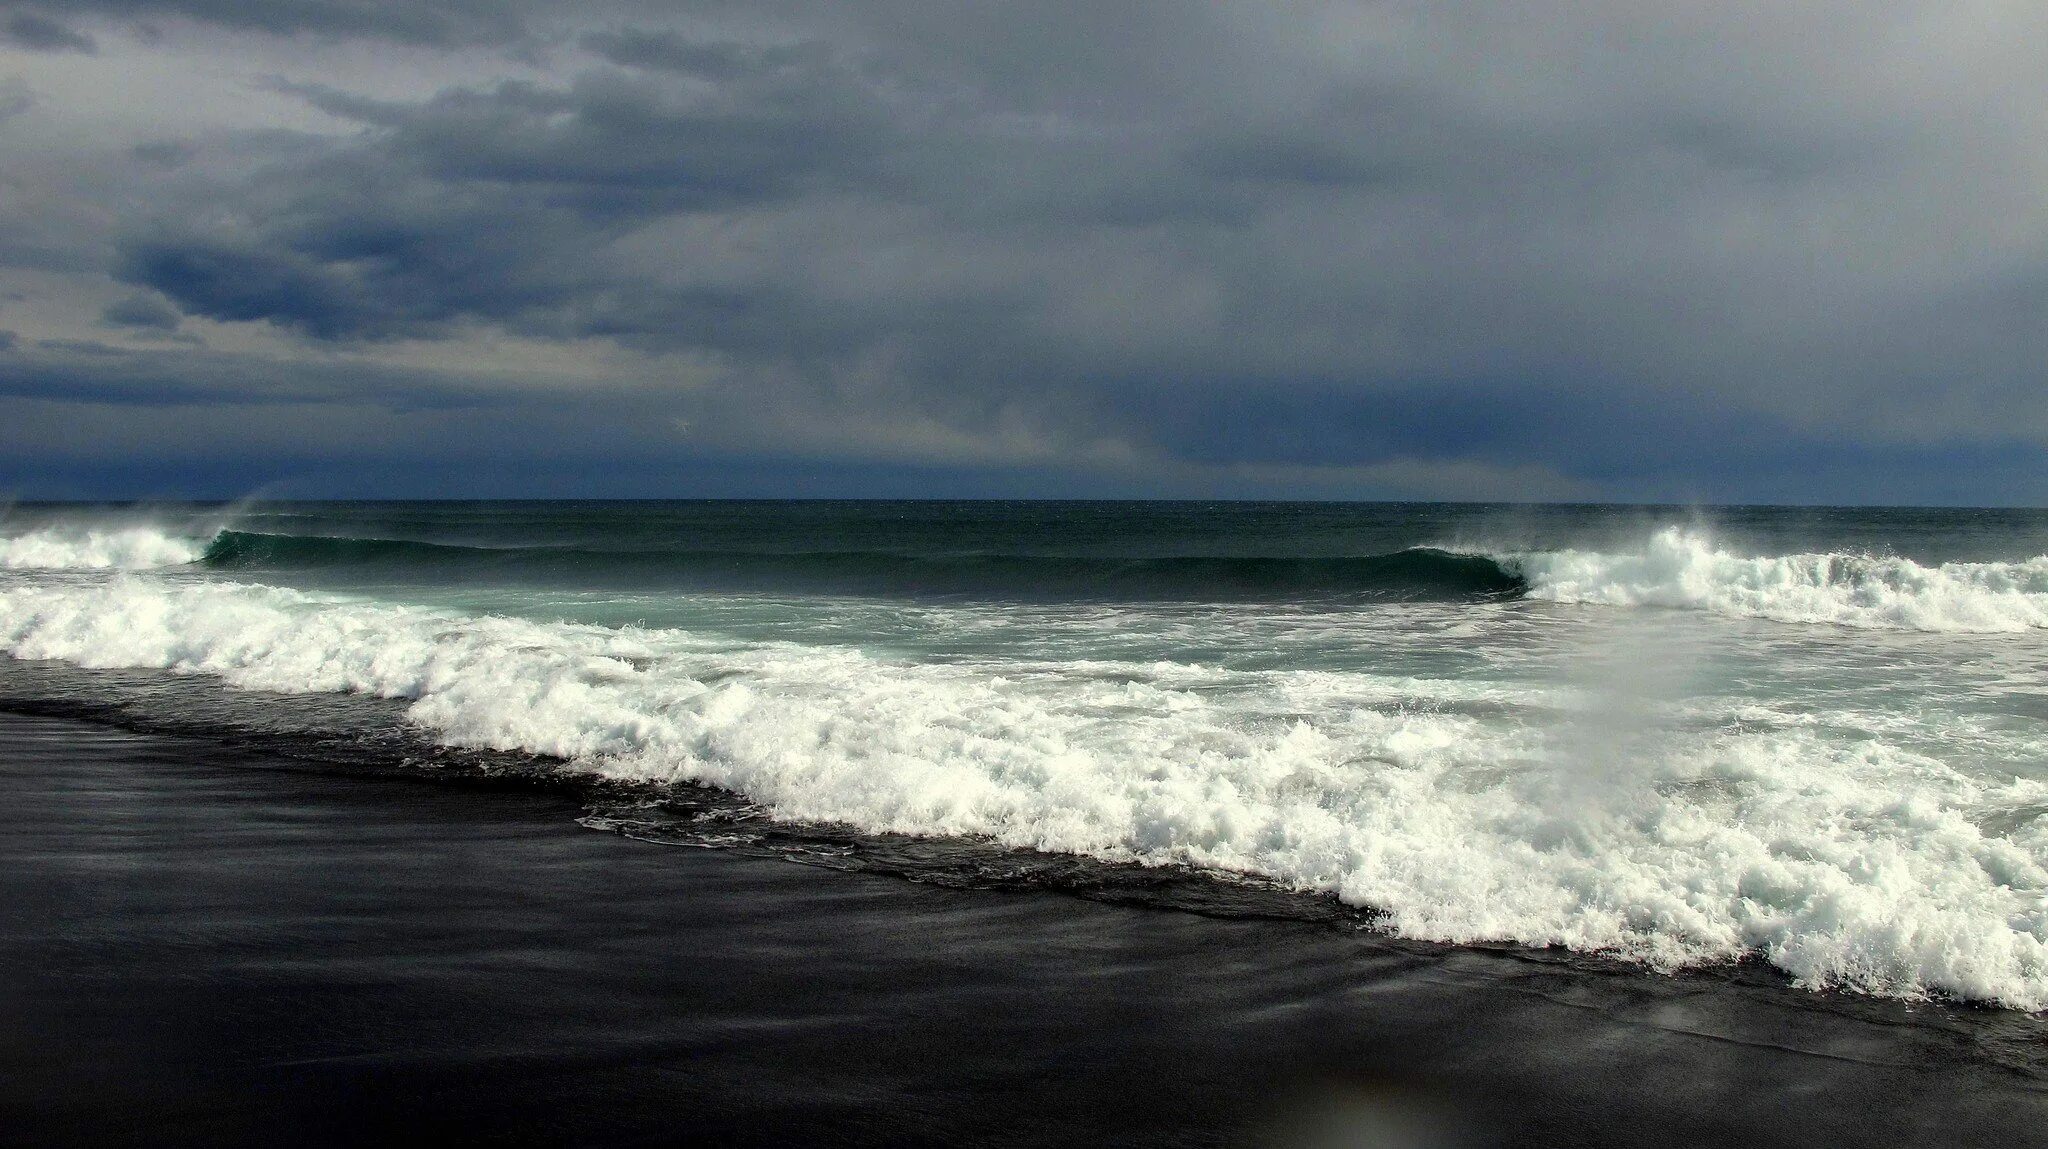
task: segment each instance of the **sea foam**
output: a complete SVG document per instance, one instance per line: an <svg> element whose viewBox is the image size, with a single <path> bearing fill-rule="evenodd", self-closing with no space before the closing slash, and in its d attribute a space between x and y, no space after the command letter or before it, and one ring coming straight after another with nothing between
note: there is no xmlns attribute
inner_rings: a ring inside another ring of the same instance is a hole
<svg viewBox="0 0 2048 1149"><path fill-rule="evenodd" d="M1514 553L1497 556L1503 567L1527 580L1527 597L1565 603L1698 609L1737 616L1882 629L1969 632L2013 632L2048 626L2048 556L2012 562L1921 564L1905 558L1837 553L1808 553L1748 558L1716 548L1704 534L1668 527L1655 533L1641 551L1617 554L1575 550Z"/></svg>
<svg viewBox="0 0 2048 1149"><path fill-rule="evenodd" d="M210 539L183 536L149 525L122 527L93 527L51 526L30 530L16 535L0 537L0 566L9 569L152 569L184 565L200 560Z"/></svg>
<svg viewBox="0 0 2048 1149"><path fill-rule="evenodd" d="M842 646L740 640L676 629L621 628L476 616L257 586L140 574L0 583L0 647L19 657L217 675L238 687L294 692L352 691L410 700L410 718L449 744L558 754L578 768L621 779L707 782L749 796L785 819L839 821L874 831L970 836L1014 846L1249 873L1386 911L1385 926L1417 939L1558 945L1672 967L1760 954L1803 984L1909 997L1940 994L2032 1010L2048 1006L2048 830L2022 812L2048 804L2048 784L1970 774L1881 737L1842 738L1792 726L1643 727L1570 701L1526 694L1498 712L1369 704L1374 676L1363 672L1215 669L1193 682L1173 664L1092 664L1079 674L1056 662L921 661Z"/></svg>

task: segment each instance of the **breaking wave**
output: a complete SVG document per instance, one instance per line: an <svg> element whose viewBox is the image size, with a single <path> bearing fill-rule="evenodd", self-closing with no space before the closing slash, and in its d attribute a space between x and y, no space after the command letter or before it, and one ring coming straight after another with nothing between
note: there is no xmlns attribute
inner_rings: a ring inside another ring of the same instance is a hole
<svg viewBox="0 0 2048 1149"><path fill-rule="evenodd" d="M1641 552L1620 554L1572 550L1505 555L1501 566L1527 580L1527 597L1563 603L1696 609L1736 616L1881 629L1970 632L2015 632L2048 626L2048 556L2016 562L1945 563L1929 567L1905 558L1837 553L1811 553L1749 558L1716 549L1705 536L1669 527L1654 534Z"/></svg>
<svg viewBox="0 0 2048 1149"><path fill-rule="evenodd" d="M202 558L210 540L178 535L153 526L99 527L49 526L0 539L0 566L9 569L154 569L190 564Z"/></svg>
<svg viewBox="0 0 2048 1149"><path fill-rule="evenodd" d="M204 551L206 565L221 569L262 569L365 565L399 566L416 570L489 568L536 573L607 573L663 571L725 585L757 583L825 587L847 591L1200 599L1340 595L1422 600L1512 596L1523 591L1523 582L1488 556L1424 548L1353 557L1215 556L1083 556L988 553L916 553L846 550L799 552L688 549L611 550L559 547L482 547L407 540L295 536L227 530L220 533Z"/></svg>
<svg viewBox="0 0 2048 1149"><path fill-rule="evenodd" d="M2048 555L2007 562L1921 564L1904 557L1828 552L1751 557L1719 549L1705 534L1674 528L1659 529L1638 550L1466 550L1419 546L1385 554L1336 557L1193 555L1099 557L1001 553L797 552L689 549L618 551L546 546L479 546L401 539L289 535L227 529L202 536L154 526L47 526L0 539L0 566L9 569L158 569L198 563L220 571L311 570L344 567L386 567L427 575L485 571L517 577L554 575L644 577L652 573L712 587L775 586L848 592L1222 601L1306 597L1455 602L1525 598L1567 604L1695 610L1784 622L1917 631L2014 632L2048 627Z"/></svg>
<svg viewBox="0 0 2048 1149"><path fill-rule="evenodd" d="M1587 777L1585 716L1540 696L1494 710L1360 704L1370 673L1122 664L915 661L839 646L743 641L687 631L481 617L254 585L120 576L0 584L0 648L18 657L216 675L235 687L288 692L357 692L409 700L409 718L445 744L555 754L604 777L657 783L698 780L745 795L784 819L839 822L876 832L959 836L1118 861L1197 866L1256 875L1384 912L1383 925L1409 937L1455 942L1506 940L1611 954L1667 968L1760 955L1805 984L1911 997L1935 993L2029 1009L2048 1008L2048 829L2039 818L2000 815L2048 808L2048 782L1974 777L1881 737L1842 740L1792 726L1670 729L1632 743L1627 770ZM1603 557L1542 572L1591 571L1535 588L1664 586L1664 574Z"/></svg>

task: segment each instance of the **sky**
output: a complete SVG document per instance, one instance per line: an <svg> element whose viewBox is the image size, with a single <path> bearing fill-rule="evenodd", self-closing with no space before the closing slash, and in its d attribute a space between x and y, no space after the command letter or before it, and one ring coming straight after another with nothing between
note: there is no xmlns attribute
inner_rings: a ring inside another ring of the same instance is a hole
<svg viewBox="0 0 2048 1149"><path fill-rule="evenodd" d="M527 0L0 0L0 498L287 497L1124 497L2048 505L2048 4L2015 2L1214 3L534 2Z"/></svg>

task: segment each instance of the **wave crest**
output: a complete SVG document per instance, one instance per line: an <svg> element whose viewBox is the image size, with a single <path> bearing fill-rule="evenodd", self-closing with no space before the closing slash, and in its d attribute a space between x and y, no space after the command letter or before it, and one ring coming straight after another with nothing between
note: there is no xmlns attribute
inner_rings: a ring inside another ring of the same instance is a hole
<svg viewBox="0 0 2048 1149"><path fill-rule="evenodd" d="M411 719L449 745L545 752L616 780L708 782L767 805L778 817L918 835L952 835L1141 864L1181 863L1254 875L1384 911L1387 927L1416 938L1560 945L1672 967L1760 954L1805 984L1911 997L1937 993L2037 1010L2048 1007L2048 830L2030 812L2048 807L2048 783L1977 780L1901 746L1795 731L1677 730L1641 741L1631 781L1584 789L1571 711L1545 707L1490 715L1357 704L1370 673L1229 671L1221 689L1190 690L1162 665L1120 664L1118 673L1005 674L1009 662L924 664L843 647L729 640L688 632L470 616L257 586L141 577L0 586L0 651L94 667L148 667L214 675L239 688L292 692L359 692L409 700ZM1983 828L1990 811L2020 820L2008 833Z"/></svg>
<svg viewBox="0 0 2048 1149"><path fill-rule="evenodd" d="M1414 601L1495 600L1522 597L1558 603L1695 610L1732 616L1877 629L1975 633L2020 632L2048 627L2048 555L2018 561L1923 564L1903 557L1827 552L1750 557L1720 549L1702 532L1671 527L1654 532L1639 551L1490 551L1418 547L1382 554L1328 557L1259 555L1077 556L990 553L912 554L878 551L779 552L687 549L636 551L524 546L490 547L402 539L311 536L223 530L202 536L149 525L113 526L50 525L0 539L0 569L157 569L199 563L218 569L314 569L344 566L389 566L426 571L486 568L544 575L662 571L714 586L769 584L852 592L1214 600L1331 596Z"/></svg>
<svg viewBox="0 0 2048 1149"><path fill-rule="evenodd" d="M888 551L610 550L567 547L490 547L396 539L288 535L225 530L203 552L207 566L224 569L309 568L375 565L419 570L496 568L553 573L665 572L718 584L766 583L858 591L993 595L1079 595L1133 599L1250 599L1299 595L1447 601L1510 597L1523 591L1523 580L1490 556L1420 547L1382 554L1347 556L1215 555L1093 556L998 553L904 553Z"/></svg>
<svg viewBox="0 0 2048 1149"><path fill-rule="evenodd" d="M2015 562L1919 564L1907 558L1836 553L1808 553L1748 558L1716 549L1705 535L1676 528L1658 530L1641 553L1619 554L1571 550L1502 555L1500 565L1528 581L1527 597L1563 603L1695 609L1736 616L1881 629L1965 632L2018 632L2048 626L2048 555Z"/></svg>
<svg viewBox="0 0 2048 1149"><path fill-rule="evenodd" d="M153 526L139 525L122 527L49 526L0 539L0 566L9 569L157 569L194 563L204 556L209 540L175 534Z"/></svg>

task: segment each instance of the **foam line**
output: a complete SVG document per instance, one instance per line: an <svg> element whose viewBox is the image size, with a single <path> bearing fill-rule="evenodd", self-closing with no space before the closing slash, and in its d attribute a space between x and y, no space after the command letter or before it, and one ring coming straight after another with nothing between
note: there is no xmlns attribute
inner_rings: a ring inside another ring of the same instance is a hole
<svg viewBox="0 0 2048 1149"><path fill-rule="evenodd" d="M702 634L478 617L258 586L136 574L0 582L0 647L19 657L218 675L236 687L296 692L354 691L411 700L410 718L447 743L562 755L581 769L623 779L704 781L751 797L782 818L844 822L873 831L972 836L1045 850L1243 871L1386 910L1388 927L1413 938L1560 945L1671 967L1760 954L1805 984L1908 997L1941 994L2033 1010L2048 1007L2048 832L2023 812L2048 802L2048 784L1972 775L1880 736L1848 740L1800 728L1617 731L1608 719L1556 700L1486 715L1360 704L1371 675L1280 670L1230 672L1191 690L1182 675L1132 662L1117 676L969 661L926 663L838 646L740 642Z"/></svg>

